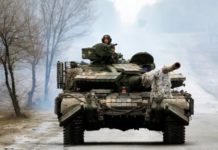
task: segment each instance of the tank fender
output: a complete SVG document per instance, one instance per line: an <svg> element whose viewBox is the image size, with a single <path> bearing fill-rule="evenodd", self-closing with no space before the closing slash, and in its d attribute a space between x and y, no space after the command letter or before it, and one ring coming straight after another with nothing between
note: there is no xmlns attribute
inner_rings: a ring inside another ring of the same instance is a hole
<svg viewBox="0 0 218 150"><path fill-rule="evenodd" d="M175 106L181 109L188 110L190 106L189 107L189 102L186 102L188 101L184 98L165 98L164 100L163 98L161 105L168 104L173 105L171 106Z"/></svg>
<svg viewBox="0 0 218 150"><path fill-rule="evenodd" d="M63 115L68 112L69 109L76 106L77 105L83 105L87 102L85 102L85 97L78 97L74 95L69 95L69 97L65 97L62 99L61 106L61 110L60 110Z"/></svg>
<svg viewBox="0 0 218 150"><path fill-rule="evenodd" d="M61 116L59 117L60 125L61 126L68 122L69 121L75 116L82 111L86 102L85 103L85 98L82 94L70 93L66 93L68 94L63 94L62 97L60 106L60 110Z"/></svg>
<svg viewBox="0 0 218 150"><path fill-rule="evenodd" d="M60 126L62 126L72 119L77 115L82 112L83 108L81 105L75 105L73 106L69 109L68 110L65 114L60 117Z"/></svg>
<svg viewBox="0 0 218 150"><path fill-rule="evenodd" d="M167 113L177 119L179 120L177 121L181 121L184 125L188 125L189 123L189 117L186 116L185 113L184 109L182 109L176 106L168 104L165 104L161 107L164 107L164 109L166 112Z"/></svg>

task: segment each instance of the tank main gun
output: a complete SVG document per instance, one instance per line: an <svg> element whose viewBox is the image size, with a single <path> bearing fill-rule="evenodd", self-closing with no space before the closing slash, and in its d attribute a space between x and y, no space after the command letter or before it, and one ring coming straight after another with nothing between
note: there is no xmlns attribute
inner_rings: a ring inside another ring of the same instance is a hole
<svg viewBox="0 0 218 150"><path fill-rule="evenodd" d="M162 68L162 72L165 74L166 74L175 70L179 69L181 66L182 65L178 62L174 63L174 64L170 66L166 66Z"/></svg>

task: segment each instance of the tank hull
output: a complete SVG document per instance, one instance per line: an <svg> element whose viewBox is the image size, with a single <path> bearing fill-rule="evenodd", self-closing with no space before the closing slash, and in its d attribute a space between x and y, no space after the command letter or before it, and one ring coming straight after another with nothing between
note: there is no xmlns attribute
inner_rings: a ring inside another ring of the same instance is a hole
<svg viewBox="0 0 218 150"><path fill-rule="evenodd" d="M119 129L124 131L127 130L132 129L147 128L151 130L162 131L164 128L166 117L170 115L177 120L180 124L185 125L189 125L189 118L193 111L193 105L191 105L191 99L186 96L187 94L176 92L172 93L173 97L169 99L164 99L160 101L150 101L149 92L131 93L126 94L114 93L109 93L108 90L104 90L100 91L96 92L88 93L76 93L78 92L70 93L60 94L56 100L55 113L59 116L60 126L64 126L70 122L79 115L82 115L85 123L84 130L90 131L93 130L99 130L100 128L104 128Z"/></svg>

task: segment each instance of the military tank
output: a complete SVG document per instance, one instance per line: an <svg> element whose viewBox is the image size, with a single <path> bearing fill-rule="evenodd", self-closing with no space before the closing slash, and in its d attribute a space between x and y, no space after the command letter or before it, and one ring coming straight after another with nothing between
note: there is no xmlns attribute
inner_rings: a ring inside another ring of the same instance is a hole
<svg viewBox="0 0 218 150"><path fill-rule="evenodd" d="M114 45L108 45L100 43L90 48L86 48L82 49L82 59L90 59L90 63L62 62L57 62L57 85L62 91L55 100L55 112L58 118L61 127L63 127L64 145L80 145L84 143L84 131L89 131L98 130L102 128L119 129L123 131L131 129L137 130L141 128L146 128L150 130L159 131L163 132L163 142L166 144L185 144L185 126L189 125L190 118L194 111L194 101L189 93L179 89L178 87L184 86L185 77L180 73L174 73L173 71L180 68L181 64L177 62L172 65L155 70L155 65L153 56L145 52L137 53L128 61L123 59L121 54L116 53L113 49Z"/></svg>

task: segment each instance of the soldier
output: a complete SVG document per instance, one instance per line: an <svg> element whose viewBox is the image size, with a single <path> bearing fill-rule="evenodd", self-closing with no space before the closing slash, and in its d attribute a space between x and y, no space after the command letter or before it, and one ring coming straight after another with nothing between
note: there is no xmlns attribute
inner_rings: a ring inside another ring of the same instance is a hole
<svg viewBox="0 0 218 150"><path fill-rule="evenodd" d="M111 39L110 35L104 35L102 38L102 43L106 44L110 46L111 46L112 50L113 50L114 53L115 51L115 46L118 44L114 44L110 43L112 42L112 37Z"/></svg>
<svg viewBox="0 0 218 150"><path fill-rule="evenodd" d="M102 39L102 43L109 45L111 45L112 40L110 36L111 35L104 35Z"/></svg>
<svg viewBox="0 0 218 150"><path fill-rule="evenodd" d="M101 40L103 44L104 44L108 45L111 49L112 53L111 54L111 60L110 61L114 63L119 61L119 58L123 57L122 56L122 55L115 52L115 46L117 46L117 44L113 44L111 43L112 41L112 37L111 39L110 35L107 34L103 36Z"/></svg>

